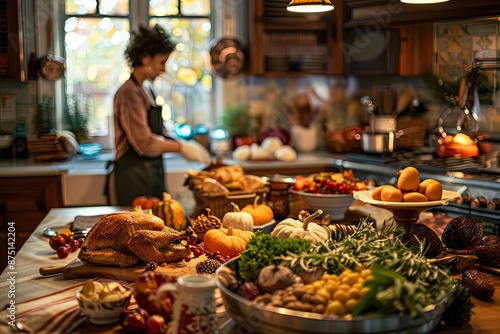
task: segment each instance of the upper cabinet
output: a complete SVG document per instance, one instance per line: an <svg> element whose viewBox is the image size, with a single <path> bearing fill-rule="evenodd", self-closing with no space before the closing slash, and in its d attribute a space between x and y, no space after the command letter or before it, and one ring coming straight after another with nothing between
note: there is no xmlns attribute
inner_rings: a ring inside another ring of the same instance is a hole
<svg viewBox="0 0 500 334"><path fill-rule="evenodd" d="M5 0L0 0L0 80L4 79L21 80L20 73L20 61L22 53L22 47L20 48L19 28L18 15L17 1Z"/></svg>
<svg viewBox="0 0 500 334"><path fill-rule="evenodd" d="M416 23L486 17L490 17L500 15L500 6L498 0L453 0L441 3L431 4L406 4L402 3L398 0L344 0L344 27L351 27L365 25L386 27L392 25L406 23Z"/></svg>
<svg viewBox="0 0 500 334"><path fill-rule="evenodd" d="M292 13L285 9L290 0L257 0L250 3L250 64L249 73L253 75L261 75L274 76L296 74L300 75L311 74L341 74L343 66L343 57L339 48L335 48L334 45L339 45L343 38L341 25L342 13L342 1L337 1L334 11L318 14L304 14Z"/></svg>

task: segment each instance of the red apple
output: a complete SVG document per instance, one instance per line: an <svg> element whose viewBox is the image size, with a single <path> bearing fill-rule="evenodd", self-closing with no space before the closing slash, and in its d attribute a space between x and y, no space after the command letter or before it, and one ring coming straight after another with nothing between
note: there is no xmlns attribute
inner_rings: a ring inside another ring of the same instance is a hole
<svg viewBox="0 0 500 334"><path fill-rule="evenodd" d="M49 244L52 249L56 251L60 248L59 247L66 245L67 243L66 239L62 236L58 234L59 235L52 236L49 240Z"/></svg>
<svg viewBox="0 0 500 334"><path fill-rule="evenodd" d="M123 328L126 333L134 334L143 333L146 331L146 326L149 315L144 309L139 308L135 309L127 309L123 310L120 314L119 321L120 324Z"/></svg>
<svg viewBox="0 0 500 334"><path fill-rule="evenodd" d="M146 328L147 334L165 334L167 329L166 325L165 320L162 316L158 315L153 315L148 318L146 325Z"/></svg>
<svg viewBox="0 0 500 334"><path fill-rule="evenodd" d="M162 300L156 300L156 293L157 289L161 284L176 282L176 278L173 276L163 274L163 273L147 271L135 280L134 289L134 296L139 306L147 311L151 315L155 314L160 315L167 321L170 321L173 308L173 304L174 300L172 295L168 293L164 294Z"/></svg>

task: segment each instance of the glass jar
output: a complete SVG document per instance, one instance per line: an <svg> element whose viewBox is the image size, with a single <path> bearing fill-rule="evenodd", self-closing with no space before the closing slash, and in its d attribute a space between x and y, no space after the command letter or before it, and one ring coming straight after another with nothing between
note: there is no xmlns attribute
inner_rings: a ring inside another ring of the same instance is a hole
<svg viewBox="0 0 500 334"><path fill-rule="evenodd" d="M278 174L272 176L268 176L270 190L266 200L266 204L272 208L274 215L274 219L279 221L287 218L290 213L289 204L289 189L295 182L295 178L290 176L286 176Z"/></svg>

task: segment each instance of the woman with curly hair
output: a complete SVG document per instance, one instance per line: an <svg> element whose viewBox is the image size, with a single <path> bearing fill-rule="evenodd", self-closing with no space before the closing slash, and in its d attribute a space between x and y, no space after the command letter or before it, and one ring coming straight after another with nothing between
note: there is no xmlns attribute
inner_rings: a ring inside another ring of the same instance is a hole
<svg viewBox="0 0 500 334"><path fill-rule="evenodd" d="M138 31L132 33L130 43L124 52L132 70L130 78L116 92L114 99L115 158L113 164L113 170L108 180L108 197L110 204L127 206L132 204L134 198L140 196L153 196L161 198L162 194L166 189L164 175L164 168L162 154L168 152L179 152L188 160L210 164L210 157L207 151L200 145L193 141L180 141L165 136L161 114L161 107L156 105L154 95L142 84L152 81L165 71L165 64L174 48L165 31L157 25L152 28L141 26Z"/></svg>

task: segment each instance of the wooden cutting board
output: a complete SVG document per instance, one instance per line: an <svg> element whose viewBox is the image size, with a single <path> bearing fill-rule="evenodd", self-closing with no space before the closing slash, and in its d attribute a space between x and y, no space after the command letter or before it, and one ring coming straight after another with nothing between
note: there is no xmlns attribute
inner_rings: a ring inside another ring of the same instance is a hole
<svg viewBox="0 0 500 334"><path fill-rule="evenodd" d="M93 278L98 277L119 280L133 281L143 273L144 271L145 264L142 264L127 268L122 268L111 266L102 266L86 263L77 258L65 266L63 267L44 267L40 268L40 273L42 276L62 273L65 279L88 278ZM201 256L193 259L189 262L181 261L166 264L166 266L158 266L155 272L159 272L177 277L187 274L192 274L196 273L196 264L208 258L204 255Z"/></svg>

